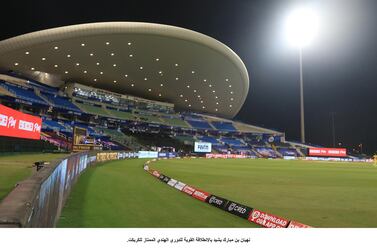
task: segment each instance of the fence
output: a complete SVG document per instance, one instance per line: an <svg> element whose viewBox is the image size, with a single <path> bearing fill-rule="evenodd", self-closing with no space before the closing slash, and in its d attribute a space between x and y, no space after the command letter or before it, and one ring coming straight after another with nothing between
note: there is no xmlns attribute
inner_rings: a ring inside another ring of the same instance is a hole
<svg viewBox="0 0 377 251"><path fill-rule="evenodd" d="M26 180L17 184L17 186L11 192L0 204L0 227L54 227L58 220L63 206L73 186L83 171L89 166L99 161L106 161L121 158L132 157L128 154L112 152L84 152L71 155L65 158L53 161L38 172Z"/></svg>

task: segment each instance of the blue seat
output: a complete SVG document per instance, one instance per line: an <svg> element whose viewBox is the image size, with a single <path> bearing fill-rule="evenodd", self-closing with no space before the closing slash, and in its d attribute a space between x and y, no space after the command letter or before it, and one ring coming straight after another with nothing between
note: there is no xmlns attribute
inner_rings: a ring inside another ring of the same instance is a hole
<svg viewBox="0 0 377 251"><path fill-rule="evenodd" d="M217 129L223 131L237 131L236 129L231 122L214 122L216 121L210 123Z"/></svg>
<svg viewBox="0 0 377 251"><path fill-rule="evenodd" d="M1 86L16 96L17 98L25 100L33 103L37 103L45 105L48 105L45 101L36 95L32 89L28 89L24 88L9 84L5 82L0 82L0 86Z"/></svg>

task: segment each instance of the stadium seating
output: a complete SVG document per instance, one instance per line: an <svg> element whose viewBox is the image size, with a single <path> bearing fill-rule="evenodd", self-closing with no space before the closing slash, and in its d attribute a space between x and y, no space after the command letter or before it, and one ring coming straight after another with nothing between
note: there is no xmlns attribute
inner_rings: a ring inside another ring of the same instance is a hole
<svg viewBox="0 0 377 251"><path fill-rule="evenodd" d="M197 138L200 139L198 140L205 142L212 143L214 145L219 145L220 143L217 139L209 136L202 136Z"/></svg>
<svg viewBox="0 0 377 251"><path fill-rule="evenodd" d="M257 153L261 155L262 157L269 158L277 158L278 156L276 152L271 148L265 147L256 147L253 149L255 149Z"/></svg>
<svg viewBox="0 0 377 251"><path fill-rule="evenodd" d="M223 137L224 138L219 139L223 142L229 145L240 146L246 145L243 143L238 139L233 138L229 138Z"/></svg>
<svg viewBox="0 0 377 251"><path fill-rule="evenodd" d="M223 131L236 131L236 129L233 125L233 124L229 122L224 122L214 121L210 123L217 129Z"/></svg>
<svg viewBox="0 0 377 251"><path fill-rule="evenodd" d="M47 93L41 93L41 96L45 98L56 107L70 110L78 112L81 112L81 110L67 99L59 96Z"/></svg>
<svg viewBox="0 0 377 251"><path fill-rule="evenodd" d="M14 95L18 98L21 99L34 103L36 103L44 105L48 105L47 102L46 102L36 95L32 89L27 89L13 85L4 82L0 82L0 86Z"/></svg>
<svg viewBox="0 0 377 251"><path fill-rule="evenodd" d="M199 129L214 130L213 126L212 128L211 126L208 122L204 121L188 120L186 121L194 128Z"/></svg>

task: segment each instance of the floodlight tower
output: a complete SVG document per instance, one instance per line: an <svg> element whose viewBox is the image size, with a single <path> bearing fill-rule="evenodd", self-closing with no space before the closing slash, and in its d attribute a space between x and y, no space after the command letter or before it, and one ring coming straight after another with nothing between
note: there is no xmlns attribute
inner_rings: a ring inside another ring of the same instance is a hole
<svg viewBox="0 0 377 251"><path fill-rule="evenodd" d="M307 8L302 7L295 10L288 16L286 25L287 31L287 36L291 43L293 45L298 48L299 54L300 85L300 113L301 135L301 142L305 144L305 130L304 107L304 103L303 80L303 48L307 47L311 43L315 36L318 30L318 17L313 9Z"/></svg>

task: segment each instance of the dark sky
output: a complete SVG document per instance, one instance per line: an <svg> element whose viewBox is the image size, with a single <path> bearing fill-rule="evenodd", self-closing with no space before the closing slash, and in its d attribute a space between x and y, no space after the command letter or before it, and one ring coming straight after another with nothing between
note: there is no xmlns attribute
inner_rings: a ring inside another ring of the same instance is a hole
<svg viewBox="0 0 377 251"><path fill-rule="evenodd" d="M307 4L314 5L321 15L320 31L315 41L304 52L304 86L307 142L328 146L332 145L330 113L335 112L336 141L352 149L363 142L363 152L377 152L377 0L332 0L314 1L262 0L258 1L246 0L207 0L143 1L112 0L72 1L34 0L30 1L3 1L1 5L2 13L0 17L0 38L3 39L33 31L60 26L90 22L111 21L134 21L153 22L178 26L194 30L213 37L224 43L234 50L245 63L250 75L250 92L246 102L236 119L249 123L285 131L289 140L299 140L299 75L298 52L287 44L283 32L284 19L292 8L298 5Z"/></svg>

